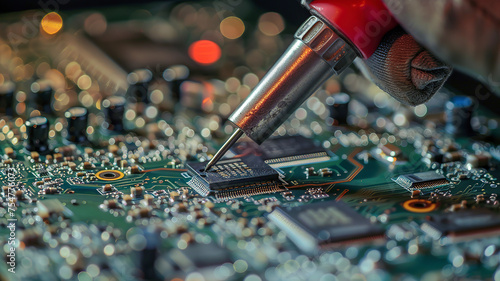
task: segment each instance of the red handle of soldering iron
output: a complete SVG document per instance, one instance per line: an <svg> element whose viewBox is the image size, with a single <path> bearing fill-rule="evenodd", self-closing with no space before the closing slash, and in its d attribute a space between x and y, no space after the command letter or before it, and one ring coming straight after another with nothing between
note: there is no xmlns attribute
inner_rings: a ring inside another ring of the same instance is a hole
<svg viewBox="0 0 500 281"><path fill-rule="evenodd" d="M381 0L315 0L310 3L310 8L312 13L317 15L328 22L357 48L360 54L365 58L370 57L379 45L382 38L387 32L397 26L398 24L390 12Z"/></svg>

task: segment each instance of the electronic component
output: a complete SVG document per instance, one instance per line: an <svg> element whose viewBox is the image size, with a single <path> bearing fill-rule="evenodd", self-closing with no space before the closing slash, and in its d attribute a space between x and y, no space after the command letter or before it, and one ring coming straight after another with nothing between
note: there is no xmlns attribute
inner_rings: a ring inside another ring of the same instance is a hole
<svg viewBox="0 0 500 281"><path fill-rule="evenodd" d="M306 252L314 252L319 248L321 249L335 246L348 245L354 243L373 241L384 237L384 230L378 226L374 225L367 219L342 202L332 201L323 202L290 208L277 207L273 212L268 215L268 218L280 227L299 248Z"/></svg>
<svg viewBox="0 0 500 281"><path fill-rule="evenodd" d="M12 115L13 113L13 108L14 104L13 103L14 99L15 85L12 81L5 81L4 83L0 85L0 111L1 113L5 113L7 115Z"/></svg>
<svg viewBox="0 0 500 281"><path fill-rule="evenodd" d="M36 169L37 175L40 177L46 177L50 176L50 174L46 169L45 167L41 166L40 167Z"/></svg>
<svg viewBox="0 0 500 281"><path fill-rule="evenodd" d="M473 111L474 111L474 101L471 97L465 96L455 96L450 99L445 105L446 121L446 125L445 130L450 134L457 136L470 136L474 134L474 131L471 124Z"/></svg>
<svg viewBox="0 0 500 281"><path fill-rule="evenodd" d="M102 126L109 131L120 132L124 130L123 120L124 116L125 108L126 101L124 97L120 96L111 96L103 101L102 104L103 110L104 108L105 121Z"/></svg>
<svg viewBox="0 0 500 281"><path fill-rule="evenodd" d="M67 121L67 132L66 139L72 142L78 143L85 142L87 139L86 135L88 114L87 109L83 107L72 107L65 112L65 116Z"/></svg>
<svg viewBox="0 0 500 281"><path fill-rule="evenodd" d="M31 84L31 90L33 98L34 103L34 108L38 110L43 113L52 113L52 109L53 89L51 85L49 80L45 79L40 79Z"/></svg>
<svg viewBox="0 0 500 281"><path fill-rule="evenodd" d="M444 176L439 174L434 171L429 171L425 172L411 174L401 175L392 180L409 191L418 190L422 190L441 187L449 185L450 183Z"/></svg>
<svg viewBox="0 0 500 281"><path fill-rule="evenodd" d="M381 151L385 156L390 157L397 157L401 156L402 153L400 148L395 145L388 143L387 144L381 145L380 148Z"/></svg>
<svg viewBox="0 0 500 281"><path fill-rule="evenodd" d="M461 162L463 158L461 151L449 151L451 152L446 152L443 156L443 162Z"/></svg>
<svg viewBox="0 0 500 281"><path fill-rule="evenodd" d="M175 100L179 100L180 98L180 88L182 83L188 79L190 72L189 68L184 65L174 65L164 70L162 76L169 84L170 88L172 92L172 95Z"/></svg>
<svg viewBox="0 0 500 281"><path fill-rule="evenodd" d="M127 79L129 83L129 87L127 91L127 95L128 99L131 103L149 103L148 88L151 81L153 77L153 75L151 71L147 69L138 69L128 74Z"/></svg>
<svg viewBox="0 0 500 281"><path fill-rule="evenodd" d="M64 205L57 199L48 199L46 200L42 200L37 202L37 207L38 211L37 213L41 218L45 219L49 218L53 216L60 216L64 215L66 217L70 217L72 214L72 212L64 207Z"/></svg>
<svg viewBox="0 0 500 281"><path fill-rule="evenodd" d="M407 163L407 160L402 153L401 149L397 146L393 144L389 143L381 145L380 145L372 150L372 156L376 159L386 164L391 166L400 165Z"/></svg>
<svg viewBox="0 0 500 281"><path fill-rule="evenodd" d="M321 162L331 160L331 156L325 149L318 145L312 140L300 135L296 135L294 136L288 136L272 138L268 139L259 146L254 143L249 141L240 142L233 146L232 152L238 155L255 154L259 155L263 160L273 168L308 164Z"/></svg>
<svg viewBox="0 0 500 281"><path fill-rule="evenodd" d="M49 151L48 139L49 129L49 122L47 118L42 116L36 116L38 117L33 117L26 121L26 131L27 137L25 145L26 149L30 151L36 151L43 154Z"/></svg>
<svg viewBox="0 0 500 281"><path fill-rule="evenodd" d="M481 152L483 153L475 155L471 154L467 155L466 159L466 163L471 167L473 168L477 168L479 167L484 168L489 167L490 163L492 157L490 153L486 152Z"/></svg>
<svg viewBox="0 0 500 281"><path fill-rule="evenodd" d="M334 95L327 98L326 101L327 105L329 105L330 111L331 125L337 126L342 125L347 125L347 119L349 111L350 96L345 93L339 93Z"/></svg>
<svg viewBox="0 0 500 281"><path fill-rule="evenodd" d="M279 173L268 165L260 158L253 155L251 155L240 158L236 158L224 159L220 161L209 170L204 172L205 163L193 162L187 164L187 168L193 178L187 183L203 196L207 196L209 193L221 191L229 192L230 190L241 189L242 195L247 194L253 194L254 192L263 193L259 191L260 190L266 193L280 190L276 183L279 179Z"/></svg>
<svg viewBox="0 0 500 281"><path fill-rule="evenodd" d="M452 212L439 214L429 217L428 220L421 225L421 229L433 238L438 239L445 236L450 239L450 242L455 242L475 238L482 238L500 234L500 215L488 209L468 209Z"/></svg>

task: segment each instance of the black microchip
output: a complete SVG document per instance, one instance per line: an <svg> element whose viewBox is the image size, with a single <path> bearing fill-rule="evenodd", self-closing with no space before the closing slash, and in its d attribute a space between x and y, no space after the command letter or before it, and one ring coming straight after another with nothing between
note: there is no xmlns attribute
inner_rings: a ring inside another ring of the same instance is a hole
<svg viewBox="0 0 500 281"><path fill-rule="evenodd" d="M268 139L259 146L252 142L246 142L246 141L238 143L232 148L233 153L240 155L245 155L252 153L260 156L267 163L274 167L288 166L326 161L331 158L327 151L312 140L300 135L296 135L292 136L285 136Z"/></svg>
<svg viewBox="0 0 500 281"><path fill-rule="evenodd" d="M428 172L423 172L411 174L402 175L392 180L394 181L404 188L410 191L416 190L420 190L443 187L444 186L448 186L450 183L444 176L439 174L434 171L426 171Z"/></svg>
<svg viewBox="0 0 500 281"><path fill-rule="evenodd" d="M37 172L39 176L40 177L45 177L50 176L49 172L43 167L38 169L37 168Z"/></svg>
<svg viewBox="0 0 500 281"><path fill-rule="evenodd" d="M478 237L485 237L491 235L498 235L500 232L500 216L499 214L487 209L472 209L440 214L429 217L427 221L422 224L421 229L435 239L438 239L444 236L448 237L452 241L456 241Z"/></svg>
<svg viewBox="0 0 500 281"><path fill-rule="evenodd" d="M210 191L231 188L269 181L274 181L279 180L279 176L278 172L265 163L261 158L253 155L238 158L222 159L208 171L202 172L207 164L197 162L187 163L188 172L194 177L188 184L198 190L205 190Z"/></svg>
<svg viewBox="0 0 500 281"><path fill-rule="evenodd" d="M354 243L382 238L385 231L377 225L373 225L370 221L361 215L344 203L333 201L327 201L291 208L283 208L279 207L269 214L268 218L280 227L298 247L307 252L313 252L320 248L325 248L340 245Z"/></svg>

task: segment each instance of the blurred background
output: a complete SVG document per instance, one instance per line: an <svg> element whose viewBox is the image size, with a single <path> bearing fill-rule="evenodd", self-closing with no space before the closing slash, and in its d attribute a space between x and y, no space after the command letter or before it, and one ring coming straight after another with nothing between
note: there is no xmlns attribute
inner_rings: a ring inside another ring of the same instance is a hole
<svg viewBox="0 0 500 281"><path fill-rule="evenodd" d="M230 114L251 91L292 40L294 32L309 14L297 1L255 1L241 0L144 2L139 4L134 1L111 1L43 0L38 2L20 1L6 3L0 22L0 83L2 90L0 110L13 118L14 125L20 129L8 135L1 133L0 139L9 138L15 146L22 138L24 119L39 115L50 114L57 118L51 125L51 137L64 132L64 112L74 106L84 106L89 112L88 138L98 140L95 128L111 126L112 121L104 109L121 100L102 101L112 95L125 97L123 128L151 138L151 132L165 132L173 121L168 121L180 112L192 111L190 118L204 116L197 121L200 135L210 140L222 138L233 130L225 121ZM324 132L323 125L337 125L339 117L346 124L365 129L375 130L385 128L388 120L398 126L408 125L414 118L444 121L444 104L451 98L450 90L488 98L479 101L486 108L494 109L497 97L489 92L487 87L460 73L455 73L445 88L427 104L414 107L404 106L390 97L352 68L338 77L333 77L275 134L285 134L284 128L307 135ZM496 130L498 122L490 117L472 116L473 129L484 134ZM345 92L350 95L343 111L332 110L346 98L334 95Z"/></svg>

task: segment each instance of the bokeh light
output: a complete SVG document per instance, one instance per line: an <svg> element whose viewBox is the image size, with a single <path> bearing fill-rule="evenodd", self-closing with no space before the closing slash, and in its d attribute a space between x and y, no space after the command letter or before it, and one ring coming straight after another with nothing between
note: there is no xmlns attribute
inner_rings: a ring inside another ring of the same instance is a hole
<svg viewBox="0 0 500 281"><path fill-rule="evenodd" d="M279 34L284 30L285 26L284 20L280 14L272 12L268 12L260 16L259 20L258 25L259 30L264 34L270 36L275 36Z"/></svg>
<svg viewBox="0 0 500 281"><path fill-rule="evenodd" d="M54 34L61 30L61 29L63 25L63 21L60 15L55 12L50 12L43 17L41 21L41 26L42 30L48 34Z"/></svg>
<svg viewBox="0 0 500 281"><path fill-rule="evenodd" d="M229 39L235 39L239 38L243 34L245 30L245 26L243 22L240 18L232 16L224 19L220 24L220 30L223 36Z"/></svg>
<svg viewBox="0 0 500 281"><path fill-rule="evenodd" d="M190 57L197 63L207 65L212 64L219 60L221 56L221 48L217 44L212 41L208 40L200 40L191 44L188 51Z"/></svg>

